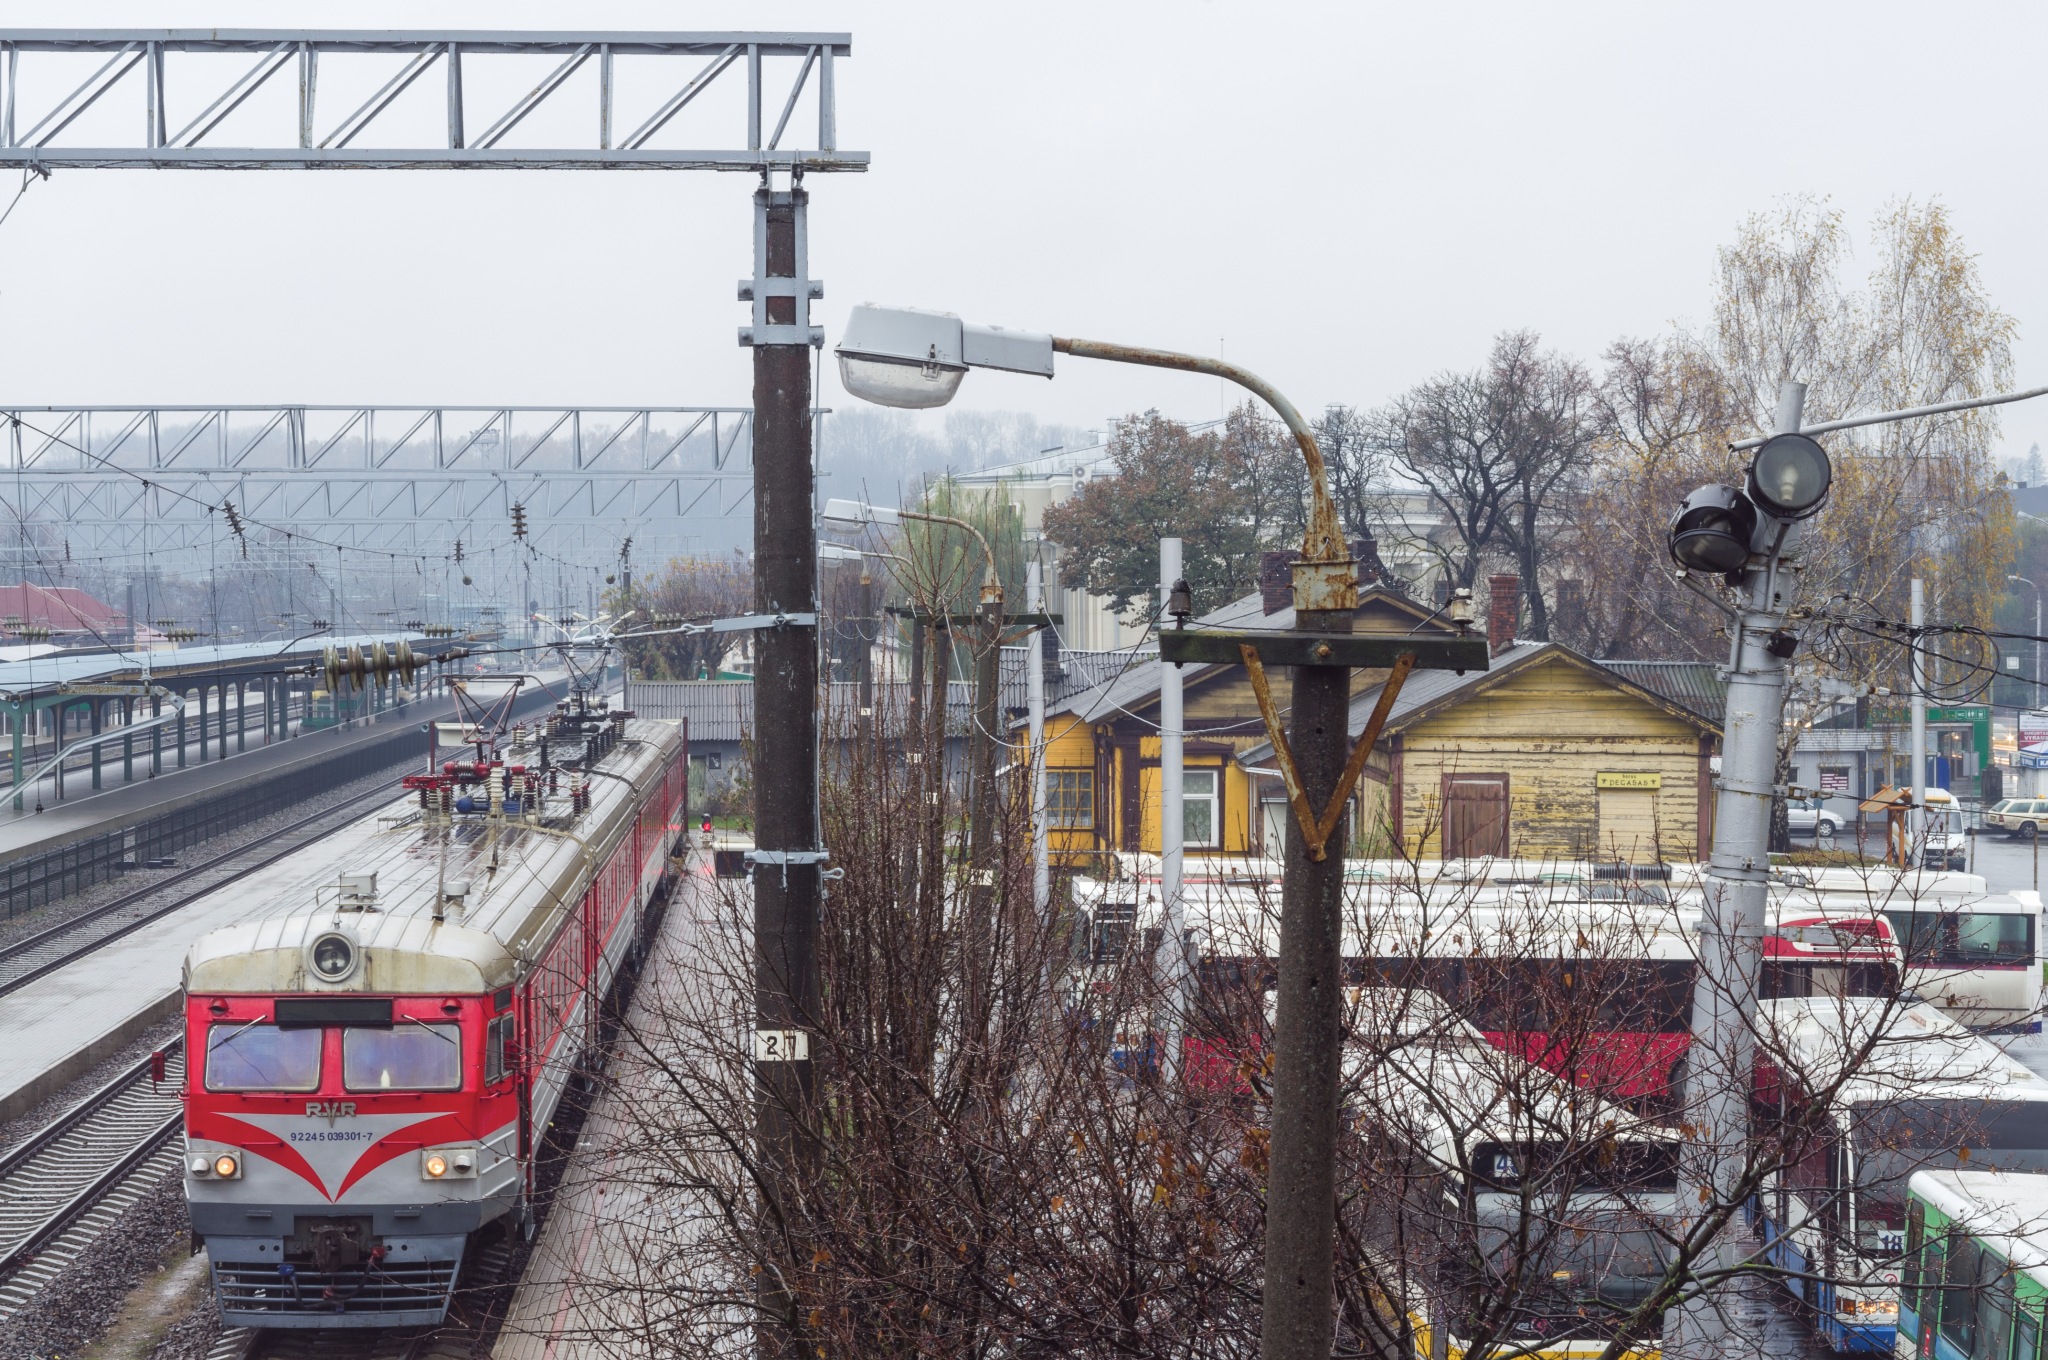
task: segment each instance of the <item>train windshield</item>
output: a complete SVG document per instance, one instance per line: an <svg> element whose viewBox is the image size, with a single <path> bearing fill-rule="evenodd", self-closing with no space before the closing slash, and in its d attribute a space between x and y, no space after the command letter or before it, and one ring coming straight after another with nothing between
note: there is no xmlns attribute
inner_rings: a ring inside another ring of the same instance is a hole
<svg viewBox="0 0 2048 1360"><path fill-rule="evenodd" d="M267 1023L227 1023L210 1025L207 1038L206 1085L212 1091L242 1091L311 1092L319 1086L321 1033L316 1029L283 1030Z"/></svg>
<svg viewBox="0 0 2048 1360"><path fill-rule="evenodd" d="M1928 910L1893 910L1885 912L1902 943L1908 964L1983 965L2032 963L2035 951L2035 920L2032 913Z"/></svg>
<svg viewBox="0 0 2048 1360"><path fill-rule="evenodd" d="M458 1026L451 1024L427 1024L403 1020L392 1029L350 1027L343 1030L344 1084L351 1091L405 1090L457 1090L461 1084L461 1052Z"/></svg>

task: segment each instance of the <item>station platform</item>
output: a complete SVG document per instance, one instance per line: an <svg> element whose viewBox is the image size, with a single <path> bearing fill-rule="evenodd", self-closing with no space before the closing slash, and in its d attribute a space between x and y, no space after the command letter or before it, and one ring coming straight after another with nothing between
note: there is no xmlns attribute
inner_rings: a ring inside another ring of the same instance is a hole
<svg viewBox="0 0 2048 1360"><path fill-rule="evenodd" d="M183 959L190 941L211 928L238 920L252 909L239 894L222 894L221 901L197 903L111 943L0 1000L0 1031L9 1041L0 1047L0 1121L15 1117L177 1012ZM440 698L385 712L376 723L297 737L203 766L194 766L58 807L42 814L0 819L0 863L127 826L195 801L336 757L366 742L388 740L403 728L453 716L453 701ZM536 691L514 711L527 714L551 705L561 686L548 675L549 689ZM292 867L313 870L327 867L318 843L295 856ZM419 757L424 768L426 753L423 737Z"/></svg>
<svg viewBox="0 0 2048 1360"><path fill-rule="evenodd" d="M184 956L192 940L209 930L266 911L271 905L243 894L222 893L150 924L0 999L0 1031L8 1040L0 1049L0 1119L9 1119L30 1108L179 1011ZM327 867L337 873L317 843L292 860L309 874Z"/></svg>
<svg viewBox="0 0 2048 1360"><path fill-rule="evenodd" d="M655 1193L650 1187L672 1184L677 1173L667 1149L648 1150L644 1129L675 1124L675 1110L661 1108L671 1085L662 1068L696 1066L702 1052L684 1052L686 1033L705 1039L696 1021L715 1013L728 1020L739 1002L707 996L697 938L718 892L708 851L693 849L684 878L662 922L616 1043L607 1076L578 1140L492 1352L493 1360L610 1360L658 1353L659 1304L685 1285L671 1277L674 1243L713 1214L713 1206L677 1203L672 1192Z"/></svg>
<svg viewBox="0 0 2048 1360"><path fill-rule="evenodd" d="M416 725L454 717L453 700L440 698L412 702L357 721L353 728L327 728L261 744L261 733L252 733L246 750L200 764L189 754L186 768L174 768L175 751L165 750L163 774L129 783L111 782L98 791L75 793L60 803L46 802L38 813L32 800L17 814L0 791L0 863L46 851L66 842L107 832L212 796L245 783L332 758L367 743L386 740L406 724ZM559 694L563 691L554 677L543 677ZM82 782L75 771L70 779L74 789ZM118 762L112 762L112 779L118 781ZM427 752L422 738L421 765L425 766ZM195 739L187 751L197 751Z"/></svg>

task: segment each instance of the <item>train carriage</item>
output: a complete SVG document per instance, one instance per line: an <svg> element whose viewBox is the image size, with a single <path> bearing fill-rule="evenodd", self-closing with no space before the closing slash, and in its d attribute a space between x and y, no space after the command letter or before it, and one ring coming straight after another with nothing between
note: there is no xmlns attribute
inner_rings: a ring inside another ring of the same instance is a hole
<svg viewBox="0 0 2048 1360"><path fill-rule="evenodd" d="M409 800L376 811L318 848L319 866L277 869L226 888L263 904L246 922L210 932L185 959L187 1053L185 1182L194 1234L207 1244L223 1320L232 1325L307 1327L419 1325L443 1317L471 1235L490 1225L530 1225L534 1151L596 1037L601 1002L643 937L649 907L664 886L686 813L687 757L680 725L613 714L569 714L493 759L453 762L409 781Z"/></svg>

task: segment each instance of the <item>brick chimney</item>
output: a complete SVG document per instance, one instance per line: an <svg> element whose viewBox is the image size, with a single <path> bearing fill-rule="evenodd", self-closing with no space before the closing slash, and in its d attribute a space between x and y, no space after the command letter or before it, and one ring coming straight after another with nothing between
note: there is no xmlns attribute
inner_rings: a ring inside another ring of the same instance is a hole
<svg viewBox="0 0 2048 1360"><path fill-rule="evenodd" d="M1259 584L1264 614L1269 616L1292 606L1292 565L1301 555L1296 550L1266 550L1261 556Z"/></svg>
<svg viewBox="0 0 2048 1360"><path fill-rule="evenodd" d="M1487 630L1490 654L1497 655L1513 645L1516 636L1520 606L1520 578L1515 573L1489 576L1489 590Z"/></svg>

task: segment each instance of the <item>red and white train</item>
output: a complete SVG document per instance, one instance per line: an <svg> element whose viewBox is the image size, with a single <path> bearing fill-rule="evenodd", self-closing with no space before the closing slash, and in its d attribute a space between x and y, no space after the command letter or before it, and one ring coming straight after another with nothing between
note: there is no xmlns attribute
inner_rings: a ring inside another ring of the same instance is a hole
<svg viewBox="0 0 2048 1360"><path fill-rule="evenodd" d="M642 940L650 904L667 888L686 812L688 753L679 723L594 714L557 718L530 743L518 738L494 760L456 762L407 781L412 793L321 843L296 867L280 866L221 890L249 898L250 918L200 938L185 959L187 1053L185 1183L194 1234L205 1241L224 1323L282 1328L419 1325L441 1320L472 1236L489 1225L530 1225L535 1150L597 1033L601 1000Z"/></svg>

